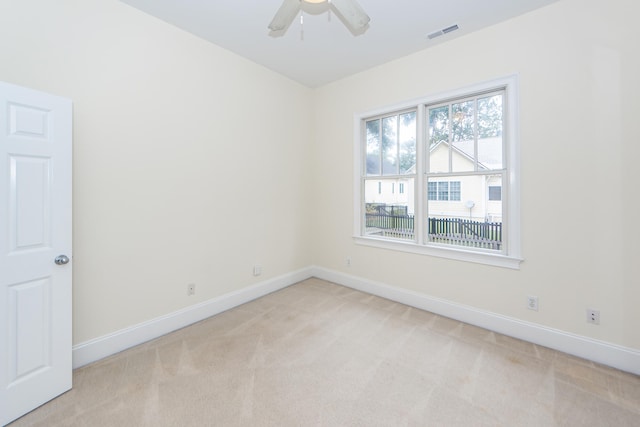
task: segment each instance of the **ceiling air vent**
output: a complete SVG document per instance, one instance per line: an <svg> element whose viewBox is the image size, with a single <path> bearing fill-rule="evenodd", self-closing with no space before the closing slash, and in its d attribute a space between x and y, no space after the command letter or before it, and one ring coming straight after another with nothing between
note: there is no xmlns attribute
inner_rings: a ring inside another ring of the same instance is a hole
<svg viewBox="0 0 640 427"><path fill-rule="evenodd" d="M459 29L459 25L455 24L441 30L431 33L427 36L430 40L443 35L454 31Z"/></svg>

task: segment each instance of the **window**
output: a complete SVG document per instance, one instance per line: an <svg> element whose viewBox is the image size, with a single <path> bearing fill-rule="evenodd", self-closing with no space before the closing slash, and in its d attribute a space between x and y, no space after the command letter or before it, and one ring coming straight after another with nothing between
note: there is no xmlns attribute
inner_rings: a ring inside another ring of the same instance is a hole
<svg viewBox="0 0 640 427"><path fill-rule="evenodd" d="M437 183L435 182L429 182L428 185L428 192L427 190L428 196L428 200L438 200L438 196Z"/></svg>
<svg viewBox="0 0 640 427"><path fill-rule="evenodd" d="M437 200L445 201L448 200L449 190L448 182L437 182Z"/></svg>
<svg viewBox="0 0 640 427"><path fill-rule="evenodd" d="M355 185L360 198L356 205L356 242L364 244L518 269L520 258L518 145L516 139L516 77L509 77L436 97L425 98L415 103L355 117L362 136L356 141L360 155L358 161L359 178ZM378 192L369 190L378 181ZM385 185L386 190L381 191L380 182Z"/></svg>
<svg viewBox="0 0 640 427"><path fill-rule="evenodd" d="M438 182L428 182L427 197L428 200L454 201L460 201L460 181L442 181Z"/></svg>
<svg viewBox="0 0 640 427"><path fill-rule="evenodd" d="M489 186L488 189L489 194L488 195L488 200L491 201L500 201L502 200L501 193L501 189L503 189L499 186Z"/></svg>
<svg viewBox="0 0 640 427"><path fill-rule="evenodd" d="M460 181L451 181L450 184L449 196L449 200L454 201L460 201Z"/></svg>

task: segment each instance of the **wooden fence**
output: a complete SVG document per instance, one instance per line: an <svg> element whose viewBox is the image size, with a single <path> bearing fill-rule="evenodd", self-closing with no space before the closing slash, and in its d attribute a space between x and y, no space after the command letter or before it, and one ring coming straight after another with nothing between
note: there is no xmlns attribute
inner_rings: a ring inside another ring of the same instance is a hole
<svg viewBox="0 0 640 427"><path fill-rule="evenodd" d="M376 228L388 230L390 229L403 230L414 230L414 216L396 215L368 214L366 214L366 228Z"/></svg>
<svg viewBox="0 0 640 427"><path fill-rule="evenodd" d="M428 218L428 232L430 241L456 245L500 250L502 245L502 223L494 222L484 222L474 221L457 218ZM368 232L386 237L414 240L414 216L404 215L394 215L372 214L367 213L366 218L366 226Z"/></svg>
<svg viewBox="0 0 640 427"><path fill-rule="evenodd" d="M429 218L429 236L431 241L465 246L485 248L499 250L502 244L502 223L492 222L483 222L460 219L461 218Z"/></svg>

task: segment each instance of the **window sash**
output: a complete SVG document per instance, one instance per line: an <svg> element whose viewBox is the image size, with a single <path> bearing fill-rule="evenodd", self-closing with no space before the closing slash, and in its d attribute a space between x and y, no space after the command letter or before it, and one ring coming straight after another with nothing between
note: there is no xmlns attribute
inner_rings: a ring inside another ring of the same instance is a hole
<svg viewBox="0 0 640 427"><path fill-rule="evenodd" d="M426 112L423 118L425 124L426 132L425 139L426 149L425 153L426 157L425 169L426 173L453 173L470 172L467 170L455 170L453 163L453 155L456 145L454 123L453 114L453 106L473 102L474 106L473 111L473 148L464 152L471 157L473 164L472 172L479 172L481 165L479 161L481 139L478 129L483 126L479 125L478 110L478 104L480 100L500 95L502 99L502 103L501 126L502 130L501 135L502 140L501 147L501 166L487 169L496 170L505 169L505 159L506 145L505 136L506 120L507 96L505 87L488 91L484 91L473 94L425 105ZM436 126L431 123L431 112L446 109L447 109L446 131L443 131L443 136L446 135L446 141L443 137L436 140L440 143L446 143L448 146L448 166L446 171L432 171L433 167L431 163L430 153L433 146L437 145L437 142L432 145L430 130Z"/></svg>

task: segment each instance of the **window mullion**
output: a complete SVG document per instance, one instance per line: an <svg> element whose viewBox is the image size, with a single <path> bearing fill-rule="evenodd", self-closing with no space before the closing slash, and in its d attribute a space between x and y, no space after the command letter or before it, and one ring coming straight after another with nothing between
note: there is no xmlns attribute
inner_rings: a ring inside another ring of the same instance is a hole
<svg viewBox="0 0 640 427"><path fill-rule="evenodd" d="M383 160L384 156L383 141L384 140L383 133L384 132L383 127L383 123L382 118L378 118L379 126L379 149L380 153L379 160L379 175L383 175Z"/></svg>
<svg viewBox="0 0 640 427"><path fill-rule="evenodd" d="M452 121L453 123L452 114L452 104L448 104L448 121L447 119L448 126L448 141L449 159L448 157L449 163L449 167L448 171L451 172L453 171L453 130Z"/></svg>
<svg viewBox="0 0 640 427"><path fill-rule="evenodd" d="M474 171L479 171L478 162L478 97L473 98L474 120Z"/></svg>
<svg viewBox="0 0 640 427"><path fill-rule="evenodd" d="M400 131L400 114L396 115L396 139L395 143L396 161L396 172L399 176L400 172L400 136L401 138Z"/></svg>
<svg viewBox="0 0 640 427"><path fill-rule="evenodd" d="M427 134L428 130L426 108L425 104L419 104L416 116L416 172L414 176L414 202L415 206L414 225L414 231L417 244L423 244L425 240L424 223L427 214L426 211L427 207L425 185L425 170L428 164L428 139Z"/></svg>

